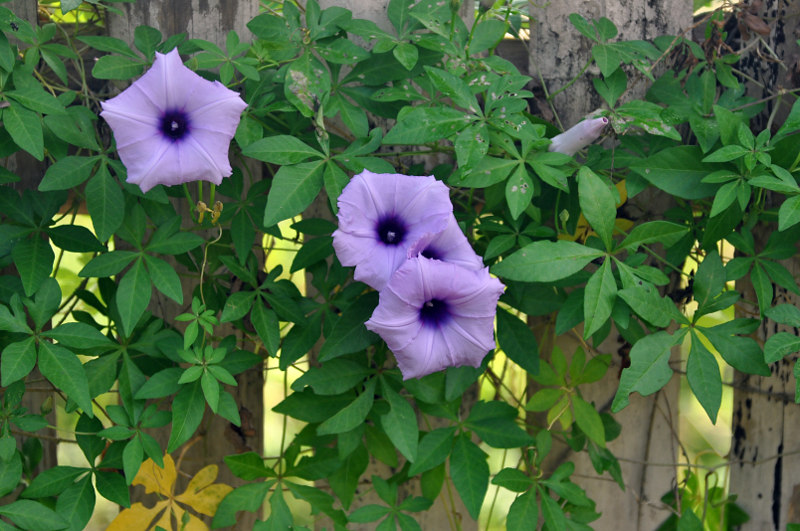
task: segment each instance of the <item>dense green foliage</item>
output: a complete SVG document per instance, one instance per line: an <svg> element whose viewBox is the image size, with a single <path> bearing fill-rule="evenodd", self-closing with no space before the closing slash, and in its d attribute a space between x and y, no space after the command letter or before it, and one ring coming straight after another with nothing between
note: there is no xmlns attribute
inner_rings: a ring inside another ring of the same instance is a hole
<svg viewBox="0 0 800 531"><path fill-rule="evenodd" d="M419 529L413 514L426 511L450 483L472 517L477 518L490 482L517 494L506 519L507 529L532 529L540 520L550 529L587 529L601 511L571 479L571 462L543 475L541 466L555 437L588 454L598 474L608 474L622 487L620 466L605 444L620 434L612 415L583 399L582 386L620 374L599 346L612 330L630 344L630 366L622 370L612 413L626 407L630 393L653 394L673 378L672 348L687 339L691 345L685 371L692 390L712 421L719 411L723 384L713 346L727 364L747 374L770 375L769 365L800 348L795 334L777 333L762 348L750 335L765 316L798 327L800 312L789 305L773 305L773 283L800 295L798 285L780 261L794 255L800 221L799 151L800 105L795 104L781 127L754 131L749 122L763 107L749 99L736 72L736 57L673 36L619 43L613 22L572 16L573 25L588 40L600 75L592 80L611 123L607 140L573 157L547 151L557 128L529 112L529 78L492 52L504 35L520 28L518 12L483 10L470 28L443 2L390 1L391 33L338 7L322 10L310 0L305 11L286 1L280 14L263 13L247 24L255 39L231 32L223 47L139 26L132 43L48 23L35 29L0 5L0 157L23 151L48 164L37 190L0 192L0 386L0 495L16 493L0 510L0 529L83 529L98 495L129 507L129 489L145 458L159 463L194 437L207 409L239 426L239 408L229 391L240 372L260 370L266 357L304 372L274 411L308 423L273 459L254 452L227 456L225 465L248 484L235 488L219 505L212 525L232 525L238 513L270 504L271 516L258 529L285 528L293 521L284 497L303 499L340 529L350 522L381 522L379 529ZM489 353L481 369L456 368L403 382L386 345L364 327L379 297L336 261L332 245L337 198L352 175L366 168L377 173L433 174L449 186L458 221L477 252L507 287L496 316L497 353ZM190 68L240 91L248 106L236 134L231 157L240 167L215 190L159 186L145 194L126 182L109 129L96 115L109 90L102 80L132 80L161 53L178 46ZM74 438L90 464L85 468L57 466L32 477L45 418L20 406L36 369L79 418ZM305 294L275 268L265 271L264 235L289 239L289 224L303 239L289 270L306 274ZM548 320L554 336L579 331L586 348L566 353L552 347L540 353L530 323ZM85 282L67 290L57 282L62 253L92 253L79 275ZM652 217L625 218L625 203L646 194L667 206ZM491 476L484 448L521 449L519 461ZM742 304L754 315L709 327L698 324L700 316ZM356 489L366 480L382 502L351 509ZM181 305L182 314L154 315L154 291ZM535 382L519 390L508 389L502 375L519 371ZM729 282L748 277L758 299L745 301ZM624 99L627 88L642 78L649 86L645 99ZM464 392L480 380L490 399L465 402ZM363 477L371 458L392 468L385 477ZM723 260L718 249L722 239L734 244L737 258ZM163 448L148 430L167 426L170 440ZM421 495L401 498L399 487L419 481ZM197 199L224 205L215 212L194 210ZM690 282L682 268L688 257L700 263ZM96 399L114 389L119 403L104 406ZM91 230L74 222L84 207L91 218ZM316 200L323 217L300 217ZM752 237L767 225L773 233L766 243ZM9 169L0 169L0 183L19 180ZM681 311L689 296L698 304L692 315ZM304 358L324 338L312 362Z"/></svg>

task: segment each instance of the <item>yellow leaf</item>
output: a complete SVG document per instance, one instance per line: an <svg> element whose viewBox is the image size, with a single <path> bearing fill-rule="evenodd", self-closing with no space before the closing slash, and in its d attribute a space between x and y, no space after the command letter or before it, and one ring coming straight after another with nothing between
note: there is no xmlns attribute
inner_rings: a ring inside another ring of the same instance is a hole
<svg viewBox="0 0 800 531"><path fill-rule="evenodd" d="M184 493L176 496L174 492L177 475L174 461L169 454L164 454L164 469L159 467L149 458L142 464L132 485L143 485L148 493L155 493L165 499L156 503L152 509L147 509L143 504L138 503L120 513L108 529L115 531L146 531L159 526L167 530L173 530L173 522L177 522L181 531L207 531L208 527L195 513L213 516L223 498L234 489L231 486L214 482L218 475L218 466L213 464L205 467L195 474ZM186 513L189 522L183 527L181 523Z"/></svg>
<svg viewBox="0 0 800 531"><path fill-rule="evenodd" d="M190 493L187 488L187 492L176 497L177 500L191 507L198 512L210 516L214 515L220 503L225 496L233 490L229 485L223 484L214 484L197 493Z"/></svg>
<svg viewBox="0 0 800 531"><path fill-rule="evenodd" d="M132 483L134 485L143 485L148 493L157 493L167 497L171 497L177 476L174 462L172 458L169 454L165 454L163 459L164 463L164 469L160 468L152 459L147 459L141 466L137 474Z"/></svg>
<svg viewBox="0 0 800 531"><path fill-rule="evenodd" d="M147 508L141 503L135 503L129 508L124 510L111 522L106 531L143 531L149 529L152 522L168 505L169 501L162 501L156 503L153 508ZM170 511L166 511L164 514L168 515Z"/></svg>
<svg viewBox="0 0 800 531"><path fill-rule="evenodd" d="M188 523L184 526L180 527L180 531L208 531L207 525L197 517L192 514L187 512L189 516ZM184 511L178 506L174 504L173 509L177 522L181 523L183 518Z"/></svg>

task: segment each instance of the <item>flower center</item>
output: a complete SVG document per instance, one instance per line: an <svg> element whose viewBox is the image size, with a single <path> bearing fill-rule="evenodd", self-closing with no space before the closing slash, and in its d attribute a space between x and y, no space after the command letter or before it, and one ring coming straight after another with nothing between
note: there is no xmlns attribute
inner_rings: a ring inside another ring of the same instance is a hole
<svg viewBox="0 0 800 531"><path fill-rule="evenodd" d="M407 231L405 226L400 219L393 215L391 215L379 221L377 228L378 239L387 245L399 245L404 241Z"/></svg>
<svg viewBox="0 0 800 531"><path fill-rule="evenodd" d="M448 303L440 299L434 298L425 302L420 309L420 318L425 325L437 327L447 321L450 316Z"/></svg>
<svg viewBox="0 0 800 531"><path fill-rule="evenodd" d="M441 260L441 254L435 248L428 246L419 254L425 258L432 259Z"/></svg>
<svg viewBox="0 0 800 531"><path fill-rule="evenodd" d="M174 141L180 140L188 133L189 125L187 116L184 112L177 110L172 110L165 113L161 119L161 131L165 136Z"/></svg>

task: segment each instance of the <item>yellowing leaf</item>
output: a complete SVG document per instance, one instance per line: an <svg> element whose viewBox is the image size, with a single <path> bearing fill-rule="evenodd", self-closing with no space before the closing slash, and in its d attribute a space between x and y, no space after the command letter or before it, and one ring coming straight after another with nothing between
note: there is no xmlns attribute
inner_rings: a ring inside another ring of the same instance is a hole
<svg viewBox="0 0 800 531"><path fill-rule="evenodd" d="M149 529L152 522L167 506L169 502L165 501L161 501L156 503L153 508L147 508L141 503L135 503L129 508L121 512L108 526L107 531L136 531Z"/></svg>
<svg viewBox="0 0 800 531"><path fill-rule="evenodd" d="M146 460L141 466L137 474L132 483L134 485L143 485L148 493L157 493L165 496L169 496L173 490L177 475L174 462L170 454L164 455L164 469L160 468L150 459Z"/></svg>
<svg viewBox="0 0 800 531"><path fill-rule="evenodd" d="M214 515L219 504L222 500L233 488L224 484L212 484L217 477L218 469L217 465L208 465L194 476L184 493L176 497L176 500L191 507L198 512L210 516Z"/></svg>
<svg viewBox="0 0 800 531"><path fill-rule="evenodd" d="M133 481L133 485L143 485L148 493L156 493L161 499L151 509L137 502L132 507L121 512L107 528L112 531L148 531L159 526L168 530L174 530L173 522L177 523L182 531L208 531L208 527L195 513L213 516L223 498L233 489L229 485L214 483L218 474L218 465L209 465L197 472L191 480L185 492L176 496L174 492L177 473L174 461L169 454L164 454L164 469L158 467L150 458L143 463ZM185 514L189 515L185 526L181 525Z"/></svg>

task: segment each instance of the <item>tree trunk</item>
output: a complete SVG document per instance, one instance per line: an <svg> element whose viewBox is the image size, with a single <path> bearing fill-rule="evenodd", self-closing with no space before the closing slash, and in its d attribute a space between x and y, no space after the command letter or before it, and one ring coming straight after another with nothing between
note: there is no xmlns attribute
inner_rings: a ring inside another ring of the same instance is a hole
<svg viewBox="0 0 800 531"><path fill-rule="evenodd" d="M568 18L571 13L577 13L587 19L609 18L618 27L619 35L612 41L621 40L652 39L661 35L673 35L688 30L692 24L691 4L682 0L664 0L657 2L641 0L568 0L559 2L536 2L530 4L531 27L530 34L530 74L534 79L534 84L551 95L577 77L591 57L591 42L577 31ZM581 75L576 82L553 98L551 102L564 129L571 127L589 113L604 106L603 101L595 91L589 75ZM632 88L632 75L627 96L634 98L643 96L644 83L639 83ZM600 75L596 66L592 65L588 71L592 78Z"/></svg>
<svg viewBox="0 0 800 531"><path fill-rule="evenodd" d="M45 165L26 152L21 150L8 157L2 162L4 167L22 179L18 182L3 187L13 188L14 192L2 191L0 193L22 193L26 190L33 191L38 187L45 169ZM42 458L37 467L32 471L34 476L57 465L57 431L48 428L38 432L47 438L40 439L42 446ZM37 3L24 0L14 0L4 6L21 18L28 21L35 29L38 25ZM43 391L27 392L23 395L21 406L27 409L28 413L39 414L46 401L55 399L55 393ZM51 387L36 367L28 376L26 386L30 389L39 387L44 388ZM50 411L45 417L51 425L56 425L56 417L55 410L51 405ZM10 266L4 270L0 271L0 274L17 275L15 266ZM26 437L17 436L17 440L21 444Z"/></svg>
<svg viewBox="0 0 800 531"><path fill-rule="evenodd" d="M131 43L137 26L148 25L160 30L165 38L180 33L187 33L189 38L200 38L224 47L227 33L234 29L245 43L253 37L245 25L259 13L258 0L191 0L166 0L156 1L140 0L134 3L117 5L125 15L110 15L107 24L110 35ZM236 376L238 387L226 387L234 396L242 418L242 429L238 429L222 417L212 414L208 409L197 434L200 438L184 455L182 471L191 475L209 464L219 465L218 481L235 487L244 483L231 474L223 462L223 456L248 451L262 452L264 447L263 421L264 417L263 396L264 383L263 370L255 368ZM191 302L194 280L183 279L184 306L180 307L173 301L155 292L150 310L156 315L167 318L184 312ZM192 206L182 199L173 201L176 211L184 218L184 227L192 224L191 211ZM259 515L250 511L240 514L237 524L242 529L251 529ZM161 429L155 435L165 449L169 436L168 430ZM224 336L235 332L232 327L217 328L214 333ZM240 336L236 347L254 351L253 344L244 344L244 339ZM136 488L131 501L141 501L144 492ZM177 485L177 492L181 492L187 480L183 477L184 484ZM215 230L207 235L208 241L217 236ZM170 260L174 267L179 268L175 260Z"/></svg>
<svg viewBox="0 0 800 531"><path fill-rule="evenodd" d="M737 502L751 517L745 528L759 531L785 529L788 522L800 522L800 459L796 451L800 433L800 407L794 403L795 383L793 367L798 356L789 356L771 366L772 377L759 377L736 373L734 378L733 433L731 452L730 492L738 496ZM758 99L768 97L783 88L798 88L800 51L796 42L800 35L797 15L800 5L797 0L767 0L757 10L743 7L743 12L761 19L770 29L769 35L760 37L752 31L753 20L744 17L729 24L731 31L737 33L737 41L729 43L736 49L752 44L754 37L762 38L768 45L759 44L743 57L739 64L744 72L761 84L748 86L748 93ZM794 98L769 99L762 119L753 123L761 127L771 124L773 131L782 123ZM756 333L760 343L779 331L799 332L766 319ZM800 305L800 297L774 285L774 305L785 303ZM754 233L756 244L765 244L773 227L756 227ZM800 260L797 256L783 263L797 280L800 275ZM744 300L756 300L751 285L737 286L742 291ZM758 309L738 307L740 317L758 317Z"/></svg>
<svg viewBox="0 0 800 531"><path fill-rule="evenodd" d="M592 86L591 78L601 75L594 65L582 74L584 67L591 59L591 43L576 30L567 17L575 11L588 20L607 16L617 27L620 33L614 40L652 39L663 34L676 34L688 29L692 23L691 5L681 1L648 2L643 0L627 0L616 2L601 0L569 1L531 4L530 73L539 89L538 108L545 117L563 125L565 129L579 122L588 114L604 105ZM677 431L679 379L677 375L660 392L646 398L633 393L629 406L613 416L622 426L621 436L608 444L609 450L619 458L626 490L622 492L608 475L598 476L585 453L574 454L564 445L554 448L545 465L550 470L565 460L572 460L576 466L573 478L597 504L596 509L603 516L591 524L594 530L607 530L628 529L654 529L669 516L670 510L659 501L661 497L674 487L677 467L663 466L676 462L678 455ZM620 364L624 362L625 343L612 328L609 339L597 347L599 353L614 353L614 362L603 380L582 390L584 397L604 412L609 409L619 383ZM669 198L663 194L652 195L629 200L643 210L636 215L643 220L656 219L669 207ZM582 344L571 336L561 336L553 341L568 355ZM633 73L629 78L627 98L642 97L646 83L635 83ZM544 340L540 354L543 359L549 358L553 343ZM548 101L544 99L570 83L578 75L578 80ZM532 322L534 330L547 326L553 324ZM673 361L679 360L677 346L673 353Z"/></svg>

